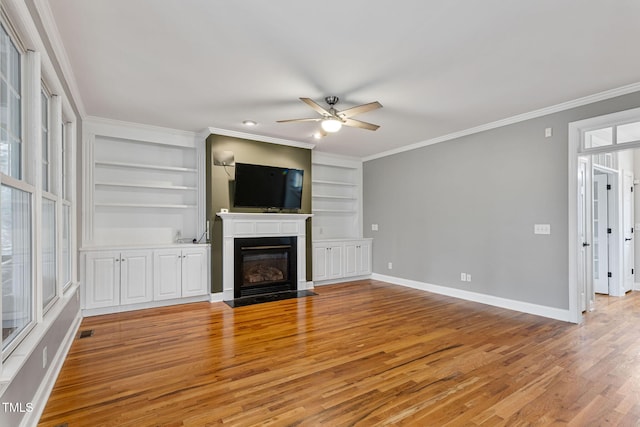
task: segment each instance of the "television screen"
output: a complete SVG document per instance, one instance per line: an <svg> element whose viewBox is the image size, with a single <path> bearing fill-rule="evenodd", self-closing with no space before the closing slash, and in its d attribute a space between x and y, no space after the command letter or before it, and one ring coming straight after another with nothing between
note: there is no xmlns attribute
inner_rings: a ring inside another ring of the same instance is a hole
<svg viewBox="0 0 640 427"><path fill-rule="evenodd" d="M234 207L276 208L281 209L301 209L303 175L304 170L240 163L235 164L235 180Z"/></svg>

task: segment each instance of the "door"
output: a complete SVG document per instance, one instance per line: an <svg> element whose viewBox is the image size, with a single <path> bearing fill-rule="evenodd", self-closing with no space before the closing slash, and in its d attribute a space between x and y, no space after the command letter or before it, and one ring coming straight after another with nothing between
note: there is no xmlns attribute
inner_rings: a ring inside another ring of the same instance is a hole
<svg viewBox="0 0 640 427"><path fill-rule="evenodd" d="M193 249L186 249L182 251L182 273L181 277L182 287L182 297L198 296L207 294L207 260L205 248L195 248Z"/></svg>
<svg viewBox="0 0 640 427"><path fill-rule="evenodd" d="M86 257L85 290L85 309L89 309L116 306L120 304L120 256L119 252L87 252Z"/></svg>
<svg viewBox="0 0 640 427"><path fill-rule="evenodd" d="M153 291L151 279L152 275L151 262L151 251L126 251L121 253L120 262L121 274L120 272L121 304L132 304L152 301L153 295Z"/></svg>
<svg viewBox="0 0 640 427"><path fill-rule="evenodd" d="M155 300L161 300L172 299L181 297L181 285L182 271L181 273L182 257L180 249L161 249L154 251L154 281L153 292Z"/></svg>
<svg viewBox="0 0 640 427"><path fill-rule="evenodd" d="M608 174L594 171L592 199L593 205L593 274L594 292L602 294L609 294L609 235L608 230L609 226L608 215Z"/></svg>
<svg viewBox="0 0 640 427"><path fill-rule="evenodd" d="M344 276L354 276L358 274L358 250L359 252L358 242L352 241L354 242L346 242L344 246L345 255Z"/></svg>
<svg viewBox="0 0 640 427"><path fill-rule="evenodd" d="M591 308L593 290L591 268L591 254L589 241L591 236L590 199L590 191L588 191L590 178L590 163L588 158L581 156L578 160L578 173L577 182L578 186L577 217L578 240L576 243L579 249L577 259L577 274L578 306L581 312Z"/></svg>
<svg viewBox="0 0 640 427"><path fill-rule="evenodd" d="M623 284L624 292L628 292L632 290L634 286L634 273L635 269L634 256L634 203L633 190L634 192L633 182L634 178L632 173L628 171L623 171L623 204L622 208L623 216L623 223L622 227L624 240L623 245Z"/></svg>

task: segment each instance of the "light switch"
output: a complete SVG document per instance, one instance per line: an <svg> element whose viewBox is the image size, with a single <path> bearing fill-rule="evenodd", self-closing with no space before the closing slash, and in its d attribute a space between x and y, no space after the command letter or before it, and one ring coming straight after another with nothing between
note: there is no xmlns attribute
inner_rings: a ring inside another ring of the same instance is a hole
<svg viewBox="0 0 640 427"><path fill-rule="evenodd" d="M549 235L551 234L551 231L550 224L534 224L534 234Z"/></svg>
<svg viewBox="0 0 640 427"><path fill-rule="evenodd" d="M552 136L552 128L548 127L549 128L545 128L545 137L548 138Z"/></svg>

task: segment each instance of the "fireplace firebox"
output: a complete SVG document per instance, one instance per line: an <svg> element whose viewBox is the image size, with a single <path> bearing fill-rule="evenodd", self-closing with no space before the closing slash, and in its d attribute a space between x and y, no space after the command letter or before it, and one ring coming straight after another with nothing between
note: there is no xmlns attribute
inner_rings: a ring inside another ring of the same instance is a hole
<svg viewBox="0 0 640 427"><path fill-rule="evenodd" d="M297 290L297 237L265 237L261 238L234 238L235 261L234 284L234 298L286 291Z"/></svg>

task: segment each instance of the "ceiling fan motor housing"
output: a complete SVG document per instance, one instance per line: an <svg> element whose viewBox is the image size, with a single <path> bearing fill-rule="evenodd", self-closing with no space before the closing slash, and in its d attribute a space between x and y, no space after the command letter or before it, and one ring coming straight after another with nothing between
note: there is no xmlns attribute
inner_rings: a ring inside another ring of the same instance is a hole
<svg viewBox="0 0 640 427"><path fill-rule="evenodd" d="M326 102L332 107L336 104L338 103L339 99L337 96L327 96L325 99Z"/></svg>

